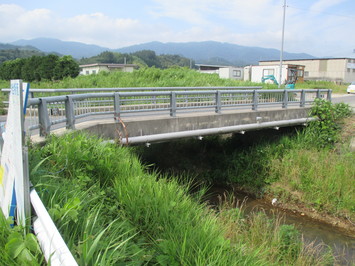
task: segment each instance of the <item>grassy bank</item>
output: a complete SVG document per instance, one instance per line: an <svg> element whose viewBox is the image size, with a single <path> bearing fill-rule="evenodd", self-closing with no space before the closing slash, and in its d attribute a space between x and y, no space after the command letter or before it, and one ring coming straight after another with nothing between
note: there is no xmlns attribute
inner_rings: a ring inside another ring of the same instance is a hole
<svg viewBox="0 0 355 266"><path fill-rule="evenodd" d="M190 86L194 87L205 86L250 86L261 85L256 83L226 79L222 79L216 74L209 75L200 73L195 70L177 67L175 68L164 69L152 68L141 68L131 73L118 71L110 73L106 72L101 72L98 74L86 76L79 76L75 78L68 78L58 81L44 81L31 83L31 88L101 88L130 87L167 87ZM4 86L9 88L9 85Z"/></svg>
<svg viewBox="0 0 355 266"><path fill-rule="evenodd" d="M200 140L190 140L152 145L149 149L137 148L137 151L147 163L155 163L156 168L169 173L178 173L189 172L194 174L198 180L212 184L231 184L241 189L260 196L267 194L278 198L280 202L294 203L303 205L321 212L355 220L355 179L354 152L350 152L349 147L350 138L355 135L354 128L350 129L354 119L347 116L351 113L347 106L342 104L334 105L320 100L313 112L321 119L306 128L273 130L264 130L260 132L248 132L244 135L239 134L229 138L211 137ZM349 124L346 136L341 136L341 129L345 127L347 120Z"/></svg>
<svg viewBox="0 0 355 266"><path fill-rule="evenodd" d="M200 201L204 190L196 192L190 184L176 181L183 179L160 176L156 173L148 173L136 157L126 148L104 143L100 139L80 134L68 135L61 137L52 137L45 147L31 147L31 179L75 257L80 265L150 264L167 265L276 265L284 264L324 265L332 262L333 258L327 252L320 255L317 247L304 246L298 233L293 226L285 227L261 214L253 216L245 216L241 209L226 205L221 205L218 212L209 208Z"/></svg>
<svg viewBox="0 0 355 266"><path fill-rule="evenodd" d="M111 72L113 73L102 72L98 74L86 76L79 76L75 78L70 78L70 77L57 81L49 81L44 80L40 82L31 82L31 88L92 88L129 87L168 87L189 86L193 87L206 86L262 86L265 88L277 88L277 86L272 84L266 84L228 79L222 79L216 74L204 74L192 69L177 67L167 69L149 68L141 68L131 73L123 72ZM334 93L346 93L346 89L347 85L339 85L332 82L320 81L305 81L307 82L295 84L297 89L316 89L320 88L325 89L332 89ZM0 80L0 88L9 88L9 81Z"/></svg>

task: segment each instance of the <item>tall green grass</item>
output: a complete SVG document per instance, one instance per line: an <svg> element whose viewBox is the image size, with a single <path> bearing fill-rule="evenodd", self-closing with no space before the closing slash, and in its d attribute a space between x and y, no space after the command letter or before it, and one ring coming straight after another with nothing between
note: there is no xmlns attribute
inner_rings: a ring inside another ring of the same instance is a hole
<svg viewBox="0 0 355 266"><path fill-rule="evenodd" d="M113 181L116 175L122 174L121 165L126 165L129 169L130 154L125 149L116 149L109 145L103 144L101 140L85 135L65 135L61 138L54 137L43 147L32 147L30 157L31 179L47 208L51 216L76 259L80 265L103 265L128 264L139 265L150 260L150 252L145 247L145 239L139 235L136 227L127 221L119 207L119 203L113 188Z"/></svg>
<svg viewBox="0 0 355 266"><path fill-rule="evenodd" d="M346 89L348 85L341 84L337 84L333 82L325 81L304 81L306 82L296 84L296 89L331 89L333 93L346 93Z"/></svg>
<svg viewBox="0 0 355 266"><path fill-rule="evenodd" d="M118 71L110 73L106 72L101 72L95 75L83 76L79 76L75 78L66 78L62 80L53 82L51 81L31 82L31 88L105 88L128 87L169 87L190 86L194 87L205 86L244 86L261 85L250 82L233 80L231 79L222 79L216 74L204 74L192 69L177 67L166 69L153 68L141 68L130 73L126 72L118 72Z"/></svg>
<svg viewBox="0 0 355 266"><path fill-rule="evenodd" d="M42 265L44 261L44 257L41 252L39 245L36 238L34 234L30 233L24 234L24 229L20 226L16 226L10 227L10 223L12 223L12 219L6 220L1 210L0 211L0 264L3 265Z"/></svg>
<svg viewBox="0 0 355 266"><path fill-rule="evenodd" d="M157 169L170 173L176 173L191 172L199 179L210 184L232 184L243 190L262 197L266 193L270 193L286 202L297 202L319 211L333 214L342 217L355 218L354 196L355 180L355 154L348 149L349 139L341 139L342 117L350 115L349 108L342 104L333 105L327 102L318 101L314 113L319 116L319 120L304 128L275 131L265 130L261 132L248 132L244 135L239 134L229 138L208 137L201 140L190 140L152 145L149 150L137 147L136 151L148 163L155 163ZM345 142L344 146L336 144L340 142Z"/></svg>
<svg viewBox="0 0 355 266"><path fill-rule="evenodd" d="M183 184L174 178L159 175L154 172L148 173L146 169L129 149L106 143L101 139L81 133L76 133L58 137L52 136L44 147L35 146L31 147L31 179L72 252L80 265L140 265L145 264L156 265L277 265L281 262L285 264L291 256L293 261L297 261L302 252L297 251L283 258L284 254L270 255L271 249L261 249L256 242L235 241L244 229L251 234L266 233L243 225L244 218L239 221L240 227L233 238L229 236L231 232L226 224L228 219L209 208L200 201L204 191L193 190L191 182ZM299 237L289 240L297 246L301 245ZM286 243L284 237L280 237L280 243ZM227 222L233 224L234 220ZM276 228L274 232L281 230Z"/></svg>
<svg viewBox="0 0 355 266"><path fill-rule="evenodd" d="M16 261L5 248L5 247L8 242L8 238L11 234L11 230L10 226L8 222L5 218L1 210L0 211L0 261L5 265L17 265L21 264L16 262Z"/></svg>
<svg viewBox="0 0 355 266"><path fill-rule="evenodd" d="M223 225L227 230L227 237L236 245L242 245L246 252L253 251L257 251L257 256L267 261L272 265L331 265L334 261L330 248L324 245L316 245L313 243L305 244L302 240L301 234L296 229L293 225L288 225L284 224L284 219L280 214L276 215L274 219L270 219L263 211L255 212L246 216L243 212L243 204L236 203L234 197L226 195L220 198L221 201L218 207L219 213L219 218Z"/></svg>
<svg viewBox="0 0 355 266"><path fill-rule="evenodd" d="M333 213L343 216L349 215L349 211L354 217L355 209L355 174L354 159L355 157L353 153L344 153L340 154L336 151L332 150L318 150L314 149L294 149L290 150L281 158L275 158L270 163L270 174L277 182L272 185L272 191L280 196L284 201L303 202L307 202L316 209Z"/></svg>

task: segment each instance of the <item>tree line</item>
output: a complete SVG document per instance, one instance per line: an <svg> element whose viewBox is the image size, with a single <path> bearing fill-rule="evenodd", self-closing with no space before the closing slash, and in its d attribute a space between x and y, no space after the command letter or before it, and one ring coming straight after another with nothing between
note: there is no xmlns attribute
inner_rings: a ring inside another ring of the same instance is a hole
<svg viewBox="0 0 355 266"><path fill-rule="evenodd" d="M30 82L34 81L49 80L60 80L66 77L77 77L80 71L79 64L107 63L124 64L135 64L141 67L153 67L165 69L173 66L188 67L195 67L194 62L190 59L177 55L171 55L167 54L163 55L156 55L155 51L147 50L141 50L130 54L106 51L99 54L99 55L88 58L83 58L78 61L67 55L61 57L55 54L43 55L34 55L24 58L18 58L11 60L6 60L0 64L0 79L6 80L15 79L22 79ZM20 55L19 50L17 52L12 54L14 57L24 55L22 52Z"/></svg>
<svg viewBox="0 0 355 266"><path fill-rule="evenodd" d="M17 48L13 49L1 49L7 47L4 45L0 45L0 64L4 62L9 60L13 60L17 58L27 58L33 56L44 56L45 54L44 52L36 51L38 50L22 49Z"/></svg>
<svg viewBox="0 0 355 266"><path fill-rule="evenodd" d="M131 64L136 64L140 66L162 68L168 68L172 66L190 67L194 67L194 63L191 59L176 55L165 54L161 55L156 55L155 51L149 50L143 50L132 53L122 53L106 51L99 54L99 55L88 58L83 58L79 60L80 64L105 63L125 64L123 63Z"/></svg>
<svg viewBox="0 0 355 266"><path fill-rule="evenodd" d="M14 60L10 60L3 62L0 66L0 79L6 80L15 79L22 79L30 82L34 81L49 80L60 80L66 77L75 77L80 73L79 65L72 57L67 55L60 57L58 55L51 54L44 56L32 56L28 58L18 58Z"/></svg>

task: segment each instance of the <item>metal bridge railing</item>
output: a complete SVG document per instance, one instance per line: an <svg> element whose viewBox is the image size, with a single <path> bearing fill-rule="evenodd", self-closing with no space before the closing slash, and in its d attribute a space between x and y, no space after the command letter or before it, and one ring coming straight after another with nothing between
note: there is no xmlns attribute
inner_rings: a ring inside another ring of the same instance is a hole
<svg viewBox="0 0 355 266"><path fill-rule="evenodd" d="M304 107L314 102L315 98L323 98L331 101L331 90L325 89L309 90L217 90L187 91L156 91L134 92L109 92L78 94L71 95L34 98L28 99L28 106L26 118L26 124L29 131L39 129L42 136L49 134L53 125L60 125L69 129L74 129L77 121L89 117L101 115L112 115L115 117L141 115L144 113L151 116L155 115L168 114L173 118L179 113L189 113L203 111L212 111L216 113L220 113L225 110L231 110L240 109L257 111L262 108L275 108Z"/></svg>
<svg viewBox="0 0 355 266"><path fill-rule="evenodd" d="M46 97L52 96L76 94L94 93L111 92L139 92L148 91L152 92L165 91L174 91L211 90L221 90L219 89L228 90L262 89L262 86L232 86L228 87L132 87L110 88L78 88L56 89L48 89L50 88L42 89L30 89L29 93L29 97L32 98ZM11 88L2 88L1 91L5 93L9 93ZM6 100L4 103L7 104Z"/></svg>

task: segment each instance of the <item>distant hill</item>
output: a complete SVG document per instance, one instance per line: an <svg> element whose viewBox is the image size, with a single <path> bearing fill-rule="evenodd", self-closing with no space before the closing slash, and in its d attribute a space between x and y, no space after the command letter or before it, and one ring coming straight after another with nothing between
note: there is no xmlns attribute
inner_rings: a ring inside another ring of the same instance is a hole
<svg viewBox="0 0 355 266"><path fill-rule="evenodd" d="M0 50L16 50L14 49L23 50L40 51L40 50L33 46L28 45L24 46L15 45L6 43L0 43Z"/></svg>
<svg viewBox="0 0 355 266"><path fill-rule="evenodd" d="M175 54L194 59L197 63L214 64L227 64L228 62L233 65L238 65L242 66L252 64L257 64L261 60L276 60L280 58L280 50L274 49L255 47L243 46L235 44L210 41L203 42L172 43L151 42L122 48L115 50L116 52L129 53L144 50L152 50L159 54ZM306 59L315 58L314 56L304 53L292 53L284 52L284 59Z"/></svg>
<svg viewBox="0 0 355 266"><path fill-rule="evenodd" d="M9 60L13 60L19 58L27 58L33 56L41 56L45 55L45 53L40 51L40 50L32 46L20 46L9 44L4 44L0 43L0 64L4 62Z"/></svg>
<svg viewBox="0 0 355 266"><path fill-rule="evenodd" d="M179 43L170 43L152 42L135 45L118 49L111 49L95 45L91 45L78 42L70 42L47 38L39 38L30 40L19 40L10 44L24 46L29 45L48 53L55 52L65 55L71 55L75 58L79 59L85 57L90 57L95 56L105 51L113 51L123 53L132 53L144 50L152 50L158 55L164 54L179 55L184 57L193 59L197 63L211 64L234 65L241 66L253 64L257 64L261 60L277 60L280 56L280 50L274 49L255 47L243 46L235 44L211 41ZM306 59L315 58L314 56L303 53L292 53L284 52L284 59Z"/></svg>
<svg viewBox="0 0 355 266"><path fill-rule="evenodd" d="M102 52L110 50L111 49L95 45L86 44L78 42L74 42L62 41L57 39L47 38L37 38L30 40L19 40L11 43L11 44L24 46L29 45L33 46L39 49L44 52L49 53L55 52L64 55L71 55L75 58L79 59L83 57L89 57L97 55Z"/></svg>

